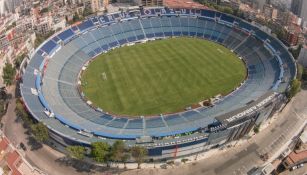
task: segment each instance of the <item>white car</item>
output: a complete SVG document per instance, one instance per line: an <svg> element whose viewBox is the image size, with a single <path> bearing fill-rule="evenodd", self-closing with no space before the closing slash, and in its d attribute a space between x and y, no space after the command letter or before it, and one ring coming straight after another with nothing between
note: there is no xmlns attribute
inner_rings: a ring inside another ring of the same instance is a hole
<svg viewBox="0 0 307 175"><path fill-rule="evenodd" d="M304 166L303 162L302 164L297 165L297 168L300 168Z"/></svg>
<svg viewBox="0 0 307 175"><path fill-rule="evenodd" d="M297 166L294 166L290 169L293 170L294 170L298 168Z"/></svg>

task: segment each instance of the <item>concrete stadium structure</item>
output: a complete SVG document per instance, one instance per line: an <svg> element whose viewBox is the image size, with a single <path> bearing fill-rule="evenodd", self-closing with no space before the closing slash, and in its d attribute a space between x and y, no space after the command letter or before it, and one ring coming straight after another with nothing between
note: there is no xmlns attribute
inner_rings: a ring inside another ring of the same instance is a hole
<svg viewBox="0 0 307 175"><path fill-rule="evenodd" d="M287 89L291 80L296 76L296 65L294 59L283 44L275 38L249 23L235 17L215 11L208 10L170 9L162 7L160 8L149 8L128 12L121 12L88 18L79 24L72 26L52 36L34 51L22 66L22 80L20 88L25 105L35 119L44 123L50 130L50 134L55 140L64 145L72 145L79 144L88 146L93 142L107 142L111 144L117 139L124 140L127 146L140 145L148 148L150 159L165 159L197 153L243 137L256 125L264 121L276 112L286 100L284 93ZM154 116L147 118L141 116L133 118L114 116L104 112L103 109L97 108L84 101L83 94L78 92L78 75L88 61L100 54L115 48L136 43L144 43L149 40L181 36L203 38L223 45L237 54L246 63L248 74L246 81L230 94L214 101L212 106L193 109L174 114Z"/></svg>

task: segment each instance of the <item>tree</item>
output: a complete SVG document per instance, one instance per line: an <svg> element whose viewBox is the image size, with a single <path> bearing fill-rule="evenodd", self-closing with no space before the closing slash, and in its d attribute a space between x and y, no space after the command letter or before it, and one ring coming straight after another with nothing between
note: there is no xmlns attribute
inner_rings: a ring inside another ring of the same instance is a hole
<svg viewBox="0 0 307 175"><path fill-rule="evenodd" d="M276 34L278 39L283 40L284 40L287 32L286 33L286 29L282 28L277 28Z"/></svg>
<svg viewBox="0 0 307 175"><path fill-rule="evenodd" d="M302 77L304 69L302 65L301 64L297 64L297 79L300 80L302 79Z"/></svg>
<svg viewBox="0 0 307 175"><path fill-rule="evenodd" d="M40 14L46 13L49 12L49 8L43 8L40 12Z"/></svg>
<svg viewBox="0 0 307 175"><path fill-rule="evenodd" d="M110 154L111 152L111 158L110 156L111 160L112 160L116 162L118 162L122 161L124 154L125 149L125 145L123 141L121 140L116 140L112 146L111 149Z"/></svg>
<svg viewBox="0 0 307 175"><path fill-rule="evenodd" d="M67 146L66 149L68 152L70 157L80 160L84 159L85 153L85 148L82 146Z"/></svg>
<svg viewBox="0 0 307 175"><path fill-rule="evenodd" d="M80 18L77 12L76 11L74 15L73 16L73 20L72 18L73 22L76 22L80 20Z"/></svg>
<svg viewBox="0 0 307 175"><path fill-rule="evenodd" d="M130 151L131 151L131 154L132 156L138 164L138 168L140 168L141 162L142 164L144 160L148 153L147 149L143 147L139 146L136 146L132 147Z"/></svg>
<svg viewBox="0 0 307 175"><path fill-rule="evenodd" d="M16 72L17 71L13 68L12 64L8 63L6 63L4 68L3 69L3 73L2 77L6 86L9 86L13 84L14 79Z"/></svg>
<svg viewBox="0 0 307 175"><path fill-rule="evenodd" d="M126 165L127 161L130 159L131 155L127 152L125 152L121 158L121 161L124 165L125 170L127 168Z"/></svg>
<svg viewBox="0 0 307 175"><path fill-rule="evenodd" d="M2 100L6 101L8 97L8 95L5 87L1 87L0 90L0 100Z"/></svg>
<svg viewBox="0 0 307 175"><path fill-rule="evenodd" d="M16 99L16 103L15 112L17 116L22 118L23 119L28 116L27 115L27 114L25 110L24 109L22 102L18 99L17 101Z"/></svg>
<svg viewBox="0 0 307 175"><path fill-rule="evenodd" d="M256 125L255 124L253 131L254 129L254 133L259 133L260 128L260 124Z"/></svg>
<svg viewBox="0 0 307 175"><path fill-rule="evenodd" d="M17 56L14 62L14 65L16 69L19 69L21 64L23 60L26 56L26 54L24 53L22 54Z"/></svg>
<svg viewBox="0 0 307 175"><path fill-rule="evenodd" d="M41 143L47 141L49 138L48 128L42 123L40 121L39 123L31 125L31 129L35 139L37 139L35 140Z"/></svg>
<svg viewBox="0 0 307 175"><path fill-rule="evenodd" d="M92 10L89 8L84 8L83 15L85 17L90 15L93 14Z"/></svg>
<svg viewBox="0 0 307 175"><path fill-rule="evenodd" d="M293 97L300 91L301 83L298 79L295 79L291 81L290 90L288 90L286 94L288 98L292 99L291 98Z"/></svg>
<svg viewBox="0 0 307 175"><path fill-rule="evenodd" d="M289 50L292 54L295 60L297 60L299 56L301 49L301 48L304 46L300 45L295 49L289 49Z"/></svg>
<svg viewBox="0 0 307 175"><path fill-rule="evenodd" d="M111 148L110 155L111 160L115 162L120 162L124 163L124 167L126 168L126 163L130 158L131 156L128 149L125 148L125 145L123 141L122 140L119 140L115 141Z"/></svg>
<svg viewBox="0 0 307 175"><path fill-rule="evenodd" d="M109 159L109 153L108 155L110 148L110 147L107 143L103 142L94 142L96 143L92 143L91 148L92 148L91 150L91 154L95 161L102 163L108 161Z"/></svg>
<svg viewBox="0 0 307 175"><path fill-rule="evenodd" d="M304 68L303 71L302 75L302 79L303 81L307 81L307 68Z"/></svg>
<svg viewBox="0 0 307 175"><path fill-rule="evenodd" d="M23 104L21 100L19 99L16 100L16 105L15 110L16 116L17 116L22 119L23 123L23 126L26 128L30 128L31 126L32 124L33 126L33 121L29 114L28 113L25 109Z"/></svg>
<svg viewBox="0 0 307 175"><path fill-rule="evenodd" d="M225 13L232 14L234 13L232 9L229 7L224 7L222 11Z"/></svg>
<svg viewBox="0 0 307 175"><path fill-rule="evenodd" d="M7 102L3 101L5 100L0 100L0 121L2 117L6 112Z"/></svg>
<svg viewBox="0 0 307 175"><path fill-rule="evenodd" d="M8 96L8 95L6 91L5 87L1 87L3 88L0 88L0 120L2 116L6 113L8 101L7 102Z"/></svg>

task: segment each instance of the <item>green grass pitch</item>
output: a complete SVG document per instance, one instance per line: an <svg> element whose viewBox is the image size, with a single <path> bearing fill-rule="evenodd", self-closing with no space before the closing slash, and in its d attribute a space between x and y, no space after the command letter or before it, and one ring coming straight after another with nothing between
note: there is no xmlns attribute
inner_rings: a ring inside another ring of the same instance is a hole
<svg viewBox="0 0 307 175"><path fill-rule="evenodd" d="M137 116L156 115L176 112L184 110L185 108L204 100L219 94L228 94L240 84L246 78L246 69L244 64L236 55L226 48L218 44L205 40L193 38L173 38L169 39L152 41L145 44L137 44L133 46L128 46L116 49L101 55L91 62L88 67L83 73L81 79L82 84L81 88L87 98L95 105L107 112L118 115Z"/></svg>

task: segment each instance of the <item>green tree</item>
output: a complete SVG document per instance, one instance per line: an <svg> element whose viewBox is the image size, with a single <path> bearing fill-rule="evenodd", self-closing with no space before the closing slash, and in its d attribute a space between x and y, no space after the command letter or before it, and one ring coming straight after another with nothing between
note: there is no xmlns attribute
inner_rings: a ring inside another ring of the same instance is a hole
<svg viewBox="0 0 307 175"><path fill-rule="evenodd" d="M91 150L91 154L95 161L102 163L108 161L109 159L109 153L108 155L110 148L110 147L107 143L103 142L94 142L96 143L92 143L91 148L92 148Z"/></svg>
<svg viewBox="0 0 307 175"><path fill-rule="evenodd" d="M80 20L80 18L77 12L75 12L75 14L73 16L73 22L76 22Z"/></svg>
<svg viewBox="0 0 307 175"><path fill-rule="evenodd" d="M286 29L282 28L278 28L276 32L275 32L277 36L278 39L283 40L285 39L286 33Z"/></svg>
<svg viewBox="0 0 307 175"><path fill-rule="evenodd" d="M224 7L222 11L222 12L230 14L233 14L234 13L232 9L229 7Z"/></svg>
<svg viewBox="0 0 307 175"><path fill-rule="evenodd" d="M307 81L307 68L303 68L302 79L303 81Z"/></svg>
<svg viewBox="0 0 307 175"><path fill-rule="evenodd" d="M5 87L1 87L0 90L0 100L6 101L8 97L8 95Z"/></svg>
<svg viewBox="0 0 307 175"><path fill-rule="evenodd" d="M17 56L14 62L14 65L16 69L19 69L22 62L26 56L26 54L24 53L22 54Z"/></svg>
<svg viewBox="0 0 307 175"><path fill-rule="evenodd" d="M302 77L304 69L302 65L301 64L297 64L297 79L300 80L302 79Z"/></svg>
<svg viewBox="0 0 307 175"><path fill-rule="evenodd" d="M121 158L121 161L124 165L125 170L127 168L126 165L127 161L130 159L131 155L130 153L126 152L125 152Z"/></svg>
<svg viewBox="0 0 307 175"><path fill-rule="evenodd" d="M15 68L11 65L13 64L7 63L6 63L3 69L3 73L2 77L4 82L6 86L9 86L13 84L14 79L16 72Z"/></svg>
<svg viewBox="0 0 307 175"><path fill-rule="evenodd" d="M43 8L40 12L41 14L49 12L49 8Z"/></svg>
<svg viewBox="0 0 307 175"><path fill-rule="evenodd" d="M6 111L6 104L8 103L4 102L6 101L0 100L0 120L5 113Z"/></svg>
<svg viewBox="0 0 307 175"><path fill-rule="evenodd" d="M15 110L16 116L17 116L22 119L23 123L23 125L25 128L29 128L33 123L33 121L31 117L29 115L27 111L26 111L22 102L20 99L17 99L16 101L16 105Z"/></svg>
<svg viewBox="0 0 307 175"><path fill-rule="evenodd" d="M293 49L289 49L289 50L292 54L295 60L297 60L299 56L301 49L301 48L304 46L300 45L295 49L291 48Z"/></svg>
<svg viewBox="0 0 307 175"><path fill-rule="evenodd" d="M48 128L42 123L40 121L39 123L31 125L32 135L33 133L34 137L36 140L37 141L41 143L47 141L49 138Z"/></svg>
<svg viewBox="0 0 307 175"><path fill-rule="evenodd" d="M133 158L134 158L138 165L138 167L139 169L142 162L143 164L143 162L146 157L148 153L147 149L143 147L139 146L136 146L132 147L130 151L131 151L131 154Z"/></svg>
<svg viewBox="0 0 307 175"><path fill-rule="evenodd" d="M112 161L118 162L122 161L124 154L125 149L125 145L123 141L121 140L116 140L112 146L111 149L110 154L111 152L111 157L110 157Z"/></svg>
<svg viewBox="0 0 307 175"><path fill-rule="evenodd" d="M20 99L16 100L16 103L15 112L17 116L22 118L23 119L28 116L27 115L27 114L25 110L24 111L24 107L21 101L19 100Z"/></svg>
<svg viewBox="0 0 307 175"><path fill-rule="evenodd" d="M66 149L68 152L70 157L80 160L84 159L85 155L85 148L82 146L67 146Z"/></svg>
<svg viewBox="0 0 307 175"><path fill-rule="evenodd" d="M296 95L300 90L301 86L301 82L297 79L293 79L295 80L292 80L290 87L290 91L289 89L286 94L289 99L290 97L290 99Z"/></svg>
<svg viewBox="0 0 307 175"><path fill-rule="evenodd" d="M115 141L111 148L110 155L111 160L115 162L122 162L124 164L124 168L126 168L126 163L130 158L131 156L128 149L126 149L124 142L122 140L118 140L116 141Z"/></svg>
<svg viewBox="0 0 307 175"><path fill-rule="evenodd" d="M260 124L256 125L255 125L253 129L254 131L254 133L259 133L260 128Z"/></svg>
<svg viewBox="0 0 307 175"><path fill-rule="evenodd" d="M92 10L89 8L84 8L83 15L85 17L90 15L93 14Z"/></svg>

